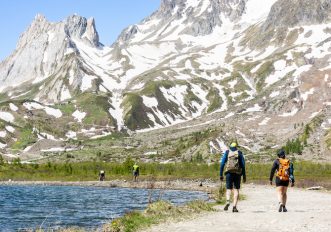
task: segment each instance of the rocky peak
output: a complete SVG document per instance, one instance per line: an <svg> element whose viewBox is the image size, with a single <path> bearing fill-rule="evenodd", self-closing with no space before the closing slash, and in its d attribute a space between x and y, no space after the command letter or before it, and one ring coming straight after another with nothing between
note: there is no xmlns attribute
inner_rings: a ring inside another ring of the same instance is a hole
<svg viewBox="0 0 331 232"><path fill-rule="evenodd" d="M27 30L20 36L17 46L17 49L19 49L25 46L28 42L33 40L45 33L47 31L48 31L51 25L47 20L42 14L37 14Z"/></svg>
<svg viewBox="0 0 331 232"><path fill-rule="evenodd" d="M99 44L99 37L97 32L96 30L94 17L87 20L85 17L78 16L77 14L70 16L65 20L65 30L66 34L70 37L81 38L87 38L93 45L98 46Z"/></svg>
<svg viewBox="0 0 331 232"><path fill-rule="evenodd" d="M186 2L186 0L162 0L161 3L161 5L157 13L161 16L168 18L169 17L173 14L172 13L176 7L176 6L180 9L184 7Z"/></svg>
<svg viewBox="0 0 331 232"><path fill-rule="evenodd" d="M99 37L98 33L96 29L95 22L94 18L89 18L87 21L87 26L85 34L88 39L96 46L100 45L99 44Z"/></svg>
<svg viewBox="0 0 331 232"><path fill-rule="evenodd" d="M205 1L197 0L162 0L160 7L158 10L139 24L131 26L124 30L119 37L117 43L114 45L122 45L128 43L137 36L144 37L148 34L151 35L152 33L157 34L159 39L163 39L169 31L175 31L179 36L184 34L194 36L203 36L211 34L217 26L222 27L222 18L227 18L231 21L239 20L245 11L247 0L203 0ZM179 25L185 25L185 28L181 31L176 30L181 26ZM143 26L147 24L148 26Z"/></svg>
<svg viewBox="0 0 331 232"><path fill-rule="evenodd" d="M273 29L279 27L293 27L297 26L306 25L326 23L331 21L331 0L290 0L278 0L272 7L267 19L263 26L263 30Z"/></svg>

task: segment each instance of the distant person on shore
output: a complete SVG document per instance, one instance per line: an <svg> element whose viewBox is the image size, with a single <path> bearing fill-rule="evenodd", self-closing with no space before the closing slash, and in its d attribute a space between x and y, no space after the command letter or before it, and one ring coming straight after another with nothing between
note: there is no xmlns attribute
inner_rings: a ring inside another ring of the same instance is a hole
<svg viewBox="0 0 331 232"><path fill-rule="evenodd" d="M139 174L139 166L135 163L133 166L133 172L134 182L137 182Z"/></svg>
<svg viewBox="0 0 331 232"><path fill-rule="evenodd" d="M238 212L237 205L239 198L239 192L241 180L241 176L243 176L243 182L246 183L245 161L243 153L238 149L238 144L234 142L230 144L230 149L225 152L223 156L221 161L220 172L220 180L222 181L224 180L223 173L226 164L225 177L226 175L226 204L223 210L227 211L230 205L231 194L233 191L233 208L232 212Z"/></svg>
<svg viewBox="0 0 331 232"><path fill-rule="evenodd" d="M99 173L99 181L104 181L105 179L105 171L103 170L102 169Z"/></svg>
<svg viewBox="0 0 331 232"><path fill-rule="evenodd" d="M280 150L277 154L278 158L274 161L271 171L270 176L270 185L274 184L273 183L273 178L276 171L276 177L275 182L276 184L279 203L279 212L287 212L286 204L287 200L287 189L289 185L289 182L291 182L291 187L294 187L294 183L295 181L294 176L294 172L293 163L288 159L286 159L286 155L284 150Z"/></svg>

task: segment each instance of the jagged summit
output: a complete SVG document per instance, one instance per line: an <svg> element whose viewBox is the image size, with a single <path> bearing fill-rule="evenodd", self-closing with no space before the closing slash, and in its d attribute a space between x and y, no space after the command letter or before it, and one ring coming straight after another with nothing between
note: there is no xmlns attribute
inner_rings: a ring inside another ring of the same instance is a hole
<svg viewBox="0 0 331 232"><path fill-rule="evenodd" d="M63 66L67 56L76 53L78 56L77 42L81 42L87 46L96 47L101 46L96 28L95 27L95 22L93 18L88 19L77 15L70 16L62 22L54 23L48 22L44 15L38 14L25 32L21 35L15 51L11 56L3 61L0 65L0 90L4 90L8 87L31 81L35 83L39 82L58 72ZM77 55L77 60L80 60Z"/></svg>
<svg viewBox="0 0 331 232"><path fill-rule="evenodd" d="M69 37L84 38L88 39L94 46L99 46L99 37L98 33L96 29L95 22L94 18L87 19L83 17L77 15L73 15L68 17L65 21L65 27L64 29L66 33Z"/></svg>

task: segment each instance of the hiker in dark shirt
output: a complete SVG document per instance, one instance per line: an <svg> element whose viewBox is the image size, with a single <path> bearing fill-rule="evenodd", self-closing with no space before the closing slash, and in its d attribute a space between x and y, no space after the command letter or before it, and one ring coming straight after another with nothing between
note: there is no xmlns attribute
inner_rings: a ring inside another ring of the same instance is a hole
<svg viewBox="0 0 331 232"><path fill-rule="evenodd" d="M99 181L104 181L105 179L105 171L101 170L99 174Z"/></svg>
<svg viewBox="0 0 331 232"><path fill-rule="evenodd" d="M271 185L273 184L273 178L276 171L276 177L275 182L276 184L279 203L279 206L278 211L281 212L287 212L286 204L287 200L287 189L289 185L290 181L293 188L295 180L294 177L294 172L293 163L288 159L286 159L285 150L281 150L277 152L278 158L275 160L271 169L270 176L269 180Z"/></svg>

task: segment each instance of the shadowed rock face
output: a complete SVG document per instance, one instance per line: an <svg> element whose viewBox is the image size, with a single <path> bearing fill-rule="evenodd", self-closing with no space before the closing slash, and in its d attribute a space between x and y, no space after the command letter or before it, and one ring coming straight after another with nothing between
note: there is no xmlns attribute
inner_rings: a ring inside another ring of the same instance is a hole
<svg viewBox="0 0 331 232"><path fill-rule="evenodd" d="M277 27L293 27L303 25L317 24L326 23L331 20L331 0L308 0L278 0L272 7L269 15L266 21L263 26L264 31Z"/></svg>

